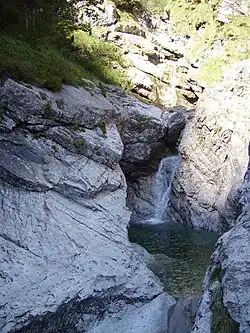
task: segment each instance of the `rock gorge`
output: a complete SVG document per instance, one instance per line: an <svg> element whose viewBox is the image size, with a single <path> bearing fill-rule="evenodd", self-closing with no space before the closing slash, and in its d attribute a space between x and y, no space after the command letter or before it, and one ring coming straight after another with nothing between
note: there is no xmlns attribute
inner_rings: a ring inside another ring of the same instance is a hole
<svg viewBox="0 0 250 333"><path fill-rule="evenodd" d="M0 88L0 149L1 153L0 196L1 201L0 220L1 224L0 239L0 333L6 333L218 333L250 333L250 275L249 162L250 120L250 60L238 62L225 72L222 81L210 87L201 85L197 79L197 67L187 61L186 56L189 38L174 34L165 15L149 15L138 13L138 22L119 20L119 12L112 2L98 0L96 5L79 5L79 21L99 28L98 37L119 45L132 65L128 70L132 93L108 84L98 85L85 79L83 88L64 85L59 93L2 77ZM151 256L142 248L128 240L128 226L155 217L155 202L159 200L154 192L157 170L166 156L170 158L164 166L164 176L159 181L168 191L169 198L163 202L160 219L191 226L196 229L214 230L221 234L211 258L204 280L203 295L179 299L166 292L162 283L150 269ZM220 21L226 20L227 11L247 13L247 7L240 1L232 7L228 1L222 1L218 15Z"/></svg>

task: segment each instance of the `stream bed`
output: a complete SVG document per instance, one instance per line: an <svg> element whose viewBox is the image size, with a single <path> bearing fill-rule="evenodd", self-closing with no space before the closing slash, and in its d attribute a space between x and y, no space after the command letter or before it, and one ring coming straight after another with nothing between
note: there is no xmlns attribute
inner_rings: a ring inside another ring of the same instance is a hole
<svg viewBox="0 0 250 333"><path fill-rule="evenodd" d="M179 224L164 223L156 225L134 225L129 228L129 240L142 246L151 254L153 254L154 260L150 267L163 283L167 292L172 295L178 297L183 297L200 294L203 280L215 244L218 238L218 233L203 231L198 231L186 226Z"/></svg>

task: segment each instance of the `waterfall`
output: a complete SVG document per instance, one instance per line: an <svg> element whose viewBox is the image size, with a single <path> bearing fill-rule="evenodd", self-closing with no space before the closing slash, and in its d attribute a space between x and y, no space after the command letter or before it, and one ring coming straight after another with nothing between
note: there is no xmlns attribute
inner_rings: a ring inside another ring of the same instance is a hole
<svg viewBox="0 0 250 333"><path fill-rule="evenodd" d="M164 218L166 209L168 205L170 198L172 181L176 170L179 164L180 160L180 156L174 156L166 157L162 159L158 170L156 175L155 186L154 190L156 199L155 202L155 207L154 216L145 222L151 224L159 224L164 222Z"/></svg>

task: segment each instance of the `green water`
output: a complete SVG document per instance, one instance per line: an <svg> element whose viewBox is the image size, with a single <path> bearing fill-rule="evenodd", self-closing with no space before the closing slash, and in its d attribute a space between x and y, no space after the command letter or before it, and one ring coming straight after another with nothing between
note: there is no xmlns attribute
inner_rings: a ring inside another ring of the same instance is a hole
<svg viewBox="0 0 250 333"><path fill-rule="evenodd" d="M191 228L182 225L165 223L159 225L131 226L129 230L129 238L131 242L137 243L144 247L148 252L154 255L155 261L150 267L163 283L166 291L175 296L180 297L200 294L203 280L215 244L219 236L215 233L203 231L196 231Z"/></svg>

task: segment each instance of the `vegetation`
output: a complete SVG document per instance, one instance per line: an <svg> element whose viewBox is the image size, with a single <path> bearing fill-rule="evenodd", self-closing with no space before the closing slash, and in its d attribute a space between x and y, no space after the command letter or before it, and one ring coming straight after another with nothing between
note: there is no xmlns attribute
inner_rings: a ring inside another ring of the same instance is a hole
<svg viewBox="0 0 250 333"><path fill-rule="evenodd" d="M85 68L89 68L91 73L95 73L96 77L98 77L104 82L116 84L125 88L129 85L129 81L124 72L124 68L127 68L130 64L125 58L120 49L115 45L103 40L98 39L94 36L90 36L88 33L81 31L76 31L74 35L74 44L77 50L78 56L78 62Z"/></svg>
<svg viewBox="0 0 250 333"><path fill-rule="evenodd" d="M90 36L89 32L77 31L74 20L75 10L74 4L77 0L52 0L54 1L40 0L33 1L27 0L15 0L11 2L5 0L0 5L0 13L1 11L0 24L1 29L0 36L0 74L10 76L14 79L46 87L54 91L59 91L63 83L75 85L85 85L84 78L89 80L98 81L115 84L125 87L129 84L128 79L124 73L123 66L127 66L121 51L116 47L109 43Z"/></svg>
<svg viewBox="0 0 250 333"><path fill-rule="evenodd" d="M0 74L13 77L18 80L48 88L54 91L59 91L63 83L75 85L86 85L86 80L116 84L125 88L129 88L129 81L124 71L129 65L119 48L112 44L97 38L89 25L81 26L82 30L77 30L75 19L76 4L77 0L11 0L2 0L0 6ZM189 54L191 62L201 62L199 77L201 83L210 84L221 79L224 67L234 61L250 58L250 49L248 41L250 34L250 16L234 16L228 24L221 24L216 21L218 0L151 0L114 0L117 7L122 14L120 18L133 19L137 11L166 11L177 33L182 33L193 37L195 42ZM224 53L218 55L206 60L207 52L217 42L219 43L224 40ZM95 0L87 0L87 3L95 4Z"/></svg>
<svg viewBox="0 0 250 333"><path fill-rule="evenodd" d="M221 266L217 266L219 267L215 267L211 274L211 281L219 281L220 283L222 282L222 278L224 273L223 268L222 270Z"/></svg>
<svg viewBox="0 0 250 333"><path fill-rule="evenodd" d="M60 41L64 40L65 36L74 30L75 27L74 22L74 18L76 9L75 5L77 1L75 0L18 0L1 0L0 9L1 14L0 19L0 25L1 31L4 31L9 34L19 35L20 37L24 37L30 40L42 40L45 36L47 40Z"/></svg>
<svg viewBox="0 0 250 333"><path fill-rule="evenodd" d="M227 60L225 57L219 56L215 56L210 58L201 65L199 69L198 78L200 81L209 85L213 84L214 82L221 81L223 77L223 70L228 64Z"/></svg>
<svg viewBox="0 0 250 333"><path fill-rule="evenodd" d="M195 40L188 56L193 63L199 61L200 65L198 77L201 83L209 85L217 81L221 80L225 68L233 62L245 59L250 58L250 16L238 15L230 18L230 22L224 24L216 21L219 0L214 0L210 1L206 0L143 0L140 5L138 0L116 0L115 3L120 3L119 8L128 12L133 12L138 8L154 12L166 12L176 32L190 36ZM216 43L223 46L220 53L216 54L211 58L207 58L208 53Z"/></svg>
<svg viewBox="0 0 250 333"><path fill-rule="evenodd" d="M85 153L87 148L86 145L85 139L83 137L79 136L80 137L75 137L73 140L73 144L75 148L77 153L79 154L83 154Z"/></svg>
<svg viewBox="0 0 250 333"><path fill-rule="evenodd" d="M212 293L211 308L212 312L211 333L239 333L239 324L232 319L228 310L225 306L223 302L223 290L221 286L222 280L224 274L224 270L219 266L215 267L211 273L211 282L217 283L215 284Z"/></svg>
<svg viewBox="0 0 250 333"><path fill-rule="evenodd" d="M97 125L97 128L98 126L101 130L104 136L106 136L107 133L106 124L104 121L100 121Z"/></svg>

